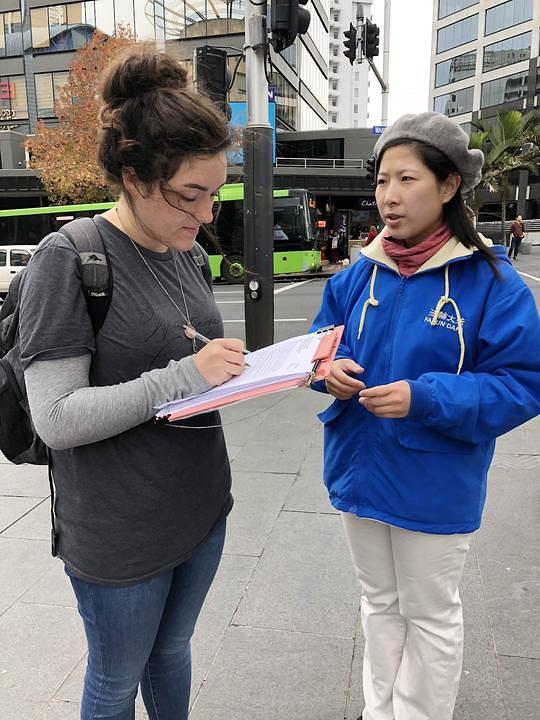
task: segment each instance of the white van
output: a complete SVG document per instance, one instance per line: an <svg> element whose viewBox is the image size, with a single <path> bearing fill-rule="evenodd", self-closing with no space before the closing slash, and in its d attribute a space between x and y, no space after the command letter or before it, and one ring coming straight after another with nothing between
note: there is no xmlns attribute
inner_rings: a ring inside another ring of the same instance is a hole
<svg viewBox="0 0 540 720"><path fill-rule="evenodd" d="M4 296L7 292L11 281L17 272L18 272L26 266L37 246L19 245L0 245L0 296Z"/></svg>

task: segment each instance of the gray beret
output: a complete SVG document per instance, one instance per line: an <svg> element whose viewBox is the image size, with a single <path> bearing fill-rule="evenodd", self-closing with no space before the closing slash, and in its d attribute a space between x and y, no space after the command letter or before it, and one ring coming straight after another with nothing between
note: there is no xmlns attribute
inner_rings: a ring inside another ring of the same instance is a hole
<svg viewBox="0 0 540 720"><path fill-rule="evenodd" d="M377 165L379 156L390 142L402 140L415 140L434 147L443 153L454 163L462 178L461 191L465 192L475 187L480 181L482 176L481 171L484 160L484 156L481 150L468 148L469 136L459 125L442 114L434 112L425 112L418 114L406 114L402 116L391 126L387 128L379 138L374 148L374 153Z"/></svg>

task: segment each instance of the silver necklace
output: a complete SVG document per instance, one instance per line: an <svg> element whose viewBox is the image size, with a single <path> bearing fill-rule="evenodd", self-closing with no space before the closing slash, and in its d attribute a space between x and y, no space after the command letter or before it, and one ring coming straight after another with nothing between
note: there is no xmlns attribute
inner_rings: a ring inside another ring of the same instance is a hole
<svg viewBox="0 0 540 720"><path fill-rule="evenodd" d="M127 232L118 212L118 208L115 208L116 215L123 231L126 235L143 263L154 278L157 283L181 316L185 320L184 334L192 343L193 351L197 352L195 337L193 333L195 329L190 320L189 311L184 290L179 271L175 252L172 249L173 262L178 283L182 296L185 309L185 314L182 310L160 280L157 275L144 256L135 242Z"/></svg>

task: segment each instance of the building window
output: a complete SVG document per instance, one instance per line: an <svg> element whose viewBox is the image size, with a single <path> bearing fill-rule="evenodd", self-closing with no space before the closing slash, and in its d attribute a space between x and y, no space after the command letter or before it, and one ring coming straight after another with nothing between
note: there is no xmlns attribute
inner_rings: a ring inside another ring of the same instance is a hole
<svg viewBox="0 0 540 720"><path fill-rule="evenodd" d="M0 57L6 56L21 55L23 54L21 15L19 11L0 13Z"/></svg>
<svg viewBox="0 0 540 720"><path fill-rule="evenodd" d="M335 80L331 80L331 88L333 91L337 91L338 90L338 86L339 84L337 79L333 79Z"/></svg>
<svg viewBox="0 0 540 720"><path fill-rule="evenodd" d="M332 49L332 56L337 57L339 52L339 50L338 46L333 46Z"/></svg>
<svg viewBox="0 0 540 720"><path fill-rule="evenodd" d="M354 81L357 82L359 81L359 72L354 72Z"/></svg>
<svg viewBox="0 0 540 720"><path fill-rule="evenodd" d="M478 3L478 0L439 0L439 11L438 18L441 19L457 12L463 9L471 6Z"/></svg>
<svg viewBox="0 0 540 720"><path fill-rule="evenodd" d="M339 22L340 14L340 13L339 9L334 9L332 12L332 20L335 22Z"/></svg>
<svg viewBox="0 0 540 720"><path fill-rule="evenodd" d="M330 119L331 123L337 123L337 113L331 113L330 115Z"/></svg>
<svg viewBox="0 0 540 720"><path fill-rule="evenodd" d="M359 96L359 88L357 87L354 88L354 92L353 94L355 98L358 98Z"/></svg>
<svg viewBox="0 0 540 720"><path fill-rule="evenodd" d="M484 47L483 66L483 72L487 72L498 68L529 59L531 48L531 32L527 32Z"/></svg>
<svg viewBox="0 0 540 720"><path fill-rule="evenodd" d="M353 107L353 114L358 114L358 106L359 108L358 104L354 104Z"/></svg>
<svg viewBox="0 0 540 720"><path fill-rule="evenodd" d="M337 99L336 97L332 97L331 102L331 106L333 107L337 107Z"/></svg>
<svg viewBox="0 0 540 720"><path fill-rule="evenodd" d="M486 9L485 26L485 35L491 34L498 31L532 19L533 15L533 0L510 0L487 10Z"/></svg>
<svg viewBox="0 0 540 720"><path fill-rule="evenodd" d="M59 99L61 90L68 80L69 76L69 72L62 72L40 73L35 75L35 83L37 103L37 109L38 117L54 117L55 113L55 104Z"/></svg>
<svg viewBox="0 0 540 720"><path fill-rule="evenodd" d="M478 13L462 20L439 29L437 33L437 54L471 41L477 39L478 21Z"/></svg>
<svg viewBox="0 0 540 720"><path fill-rule="evenodd" d="M435 69L435 87L456 82L475 75L476 57L476 51L466 53L436 64Z"/></svg>
<svg viewBox="0 0 540 720"><path fill-rule="evenodd" d="M483 108L516 101L526 97L528 86L528 71L514 74L483 83L481 87L481 100L480 107Z"/></svg>
<svg viewBox="0 0 540 720"><path fill-rule="evenodd" d="M333 38L335 39L339 39L339 29L334 29L332 33Z"/></svg>
<svg viewBox="0 0 540 720"><path fill-rule="evenodd" d="M28 112L25 76L8 76L0 77L0 116L4 119L12 119L17 120L24 119L28 119Z"/></svg>
<svg viewBox="0 0 540 720"><path fill-rule="evenodd" d="M35 53L45 53L76 50L85 47L90 39L96 27L96 18L90 12L94 3L87 2L36 8L30 11L31 26L32 48ZM114 25L108 29L110 34L114 29Z"/></svg>
<svg viewBox="0 0 540 720"><path fill-rule="evenodd" d="M471 111L473 106L473 87L469 87L454 92L439 96L434 98L434 111L442 113L450 117Z"/></svg>
<svg viewBox="0 0 540 720"><path fill-rule="evenodd" d="M272 72L270 76L270 84L274 86L275 90L276 112L277 120L282 122L286 128L296 129L297 125L297 92L294 88L282 75Z"/></svg>

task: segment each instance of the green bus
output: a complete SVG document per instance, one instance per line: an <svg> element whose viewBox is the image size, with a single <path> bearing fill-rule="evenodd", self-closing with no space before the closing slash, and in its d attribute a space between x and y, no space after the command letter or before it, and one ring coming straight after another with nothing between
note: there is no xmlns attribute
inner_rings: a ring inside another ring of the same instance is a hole
<svg viewBox="0 0 540 720"><path fill-rule="evenodd" d="M274 274L301 274L318 271L321 266L321 257L317 242L317 227L315 201L308 191L300 189L274 190ZM219 251L207 235L201 230L197 239L209 254L210 264L214 278L232 282L242 281L244 276L243 250L244 246L244 217L243 208L244 186L238 183L223 186L220 192L221 206L214 225L214 230L219 246ZM59 229L62 225L78 217L95 215L115 206L111 201L102 203L22 208L10 210L0 210L0 245L37 245L44 236Z"/></svg>

